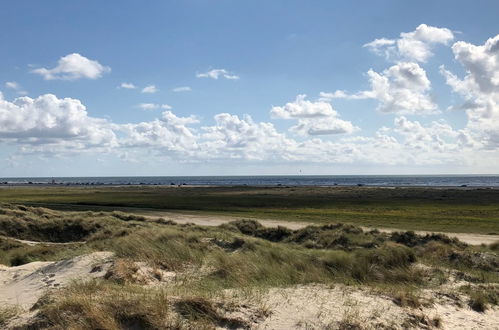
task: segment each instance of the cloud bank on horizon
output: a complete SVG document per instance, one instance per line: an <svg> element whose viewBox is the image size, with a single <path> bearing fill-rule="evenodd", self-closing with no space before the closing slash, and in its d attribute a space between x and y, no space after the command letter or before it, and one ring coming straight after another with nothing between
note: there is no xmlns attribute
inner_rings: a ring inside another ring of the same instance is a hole
<svg viewBox="0 0 499 330"><path fill-rule="evenodd" d="M238 164L346 164L364 164L376 166L423 166L435 164L467 166L472 171L478 161L486 165L498 164L499 160L499 35L491 36L482 45L460 40L459 35L447 28L421 24L412 31L400 33L398 38L389 38L385 36L357 46L360 53L366 49L386 62L385 70L370 69L365 72L364 83L356 90L349 91L340 86L330 91L327 86L315 96L302 94L290 95L288 102L278 105L270 105L265 109L267 120L254 120L250 114L242 115L223 111L209 118L194 114L177 113L177 108L161 102L146 101L133 106L142 110L155 110L154 118L142 121L122 123L105 116L91 115L81 99L69 97L60 97L50 93L34 96L18 96L8 99L0 92L0 143L13 149L12 153L18 158L27 155L42 155L46 158L76 155L94 157L103 154L138 162L142 160L189 163L216 161ZM39 67L30 71L46 80L60 80L70 84L77 80L97 80L112 75L111 67L79 53L70 53L59 58L55 66ZM379 116L393 116L392 124L367 131L363 120L346 119L340 104L357 105ZM227 85L243 83L246 77L231 70L219 68L193 74L198 78L207 79L205 83L218 84L207 80L226 80ZM459 68L458 72L442 64L430 75L425 65L435 56L435 49L445 47L450 49ZM149 98L160 92L160 88L150 83L123 82L117 86L124 93L137 93ZM434 97L433 84L429 77L442 79L450 90L453 105L443 110ZM440 115L452 111L465 112L466 121L460 126L453 125ZM173 93L191 95L191 87L179 85L164 88ZM8 81L3 84L6 89L26 93L16 81ZM365 105L366 99L375 102L374 108Z"/></svg>

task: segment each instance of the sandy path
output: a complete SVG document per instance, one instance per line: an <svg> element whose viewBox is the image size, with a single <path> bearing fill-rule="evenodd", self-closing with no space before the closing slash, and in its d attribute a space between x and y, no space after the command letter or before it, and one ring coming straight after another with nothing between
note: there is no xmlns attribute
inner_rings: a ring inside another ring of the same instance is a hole
<svg viewBox="0 0 499 330"><path fill-rule="evenodd" d="M156 211L151 211L134 211L133 213L142 215L151 218L156 218L160 217L172 220L180 224L191 223L198 225L211 226L216 226L236 220L244 218L244 217L217 215L208 215L199 213ZM490 244L499 241L499 235L489 235L468 233L434 232L447 235L451 237L455 237L464 242L471 245ZM294 222L269 219L254 219L261 223L264 227L272 227L283 226L295 230L314 224L310 222ZM403 229L389 228L377 228L378 230L388 233L398 231L404 231ZM416 231L416 233L422 235L432 233L428 231ZM370 230L374 227L361 227L366 230Z"/></svg>
<svg viewBox="0 0 499 330"><path fill-rule="evenodd" d="M90 254L56 262L32 262L21 266L11 267L0 265L0 306L9 305L18 305L24 308L30 308L40 297L47 289L60 287L68 284L75 279L87 279L101 277L105 274L111 264L111 258L113 254L110 252L96 252Z"/></svg>

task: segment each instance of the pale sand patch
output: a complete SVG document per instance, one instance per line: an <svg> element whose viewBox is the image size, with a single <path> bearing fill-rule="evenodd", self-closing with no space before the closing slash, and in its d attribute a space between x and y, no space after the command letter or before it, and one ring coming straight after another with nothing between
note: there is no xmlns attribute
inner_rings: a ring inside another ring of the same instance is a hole
<svg viewBox="0 0 499 330"><path fill-rule="evenodd" d="M69 259L56 262L34 262L19 266L11 267L0 265L0 306L7 305L17 305L24 309L29 309L43 294L47 290L64 286L75 280L84 280L94 278L103 277L112 263L112 258L113 254L110 252L97 252L80 256Z"/></svg>
<svg viewBox="0 0 499 330"><path fill-rule="evenodd" d="M365 329L392 328L390 329L427 328L424 324L414 324L414 318L422 317L428 320L441 319L441 329L499 329L499 309L495 307L488 310L484 313L479 313L472 310L466 305L458 307L450 301L436 300L434 305L430 307L411 308L398 306L390 298L375 293L366 288L356 287L350 287L338 284L333 287L322 285L309 285L290 288L271 288L261 301L271 311L271 315L253 326L256 329L338 329L340 325L358 325Z"/></svg>

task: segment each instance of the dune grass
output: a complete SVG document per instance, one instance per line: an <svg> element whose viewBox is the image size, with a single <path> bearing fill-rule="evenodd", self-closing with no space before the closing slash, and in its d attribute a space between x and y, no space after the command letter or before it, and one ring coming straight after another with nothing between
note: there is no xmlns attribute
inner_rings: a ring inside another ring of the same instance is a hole
<svg viewBox="0 0 499 330"><path fill-rule="evenodd" d="M20 315L21 310L19 307L15 306L0 306L0 327L5 327L11 319L15 318L19 313Z"/></svg>
<svg viewBox="0 0 499 330"><path fill-rule="evenodd" d="M385 233L374 230L368 231L352 225L339 223L293 230L281 227L267 229L254 220L239 220L217 227L184 225L117 212L62 212L44 208L3 204L0 209L0 262L10 266L37 260L57 260L95 251L113 251L116 259L113 269L102 279L89 282L78 282L68 287L47 294L36 305L37 316L30 325L32 329L101 328L109 329L132 328L212 328L216 326L237 325L244 328L246 324L242 319L227 317L230 301L222 294L228 291L260 290L310 283L358 285L368 286L392 297L394 302L402 306L414 308L426 303L418 294L420 289L434 287L446 282L449 270L486 289L480 291L463 289L463 293L469 295L470 307L486 310L490 305L497 304L497 291L499 259L494 246L472 247L443 235L417 235L412 232ZM144 286L135 276L139 268L136 263L144 263L158 270L159 279L163 270L177 274L175 284L158 288ZM39 241L35 246L21 240Z"/></svg>
<svg viewBox="0 0 499 330"><path fill-rule="evenodd" d="M321 226L311 226L298 230L291 230L282 227L266 228L254 220L239 220L216 227L207 227L192 225L181 225L112 212L61 212L48 209L15 205L4 205L0 211L0 260L6 265L14 265L36 260L52 260L94 251L112 251L119 258L148 262L169 270L180 271L188 267L211 269L209 278L225 286L238 285L285 285L314 282L325 282L333 278L356 282L419 281L410 266L419 259L429 263L442 263L458 270L495 274L499 266L499 259L492 247L471 247L457 240L439 234L417 235L412 232L383 233L375 230L367 231L355 226L341 223ZM37 245L30 245L18 239L38 241Z"/></svg>

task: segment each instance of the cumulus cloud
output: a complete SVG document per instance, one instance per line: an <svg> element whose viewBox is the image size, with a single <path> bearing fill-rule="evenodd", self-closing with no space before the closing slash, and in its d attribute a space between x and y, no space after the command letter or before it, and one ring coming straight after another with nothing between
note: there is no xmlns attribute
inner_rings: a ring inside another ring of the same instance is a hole
<svg viewBox="0 0 499 330"><path fill-rule="evenodd" d="M199 122L194 116L184 117L179 117L170 111L165 111L160 118L152 121L133 124L116 125L116 129L120 131L124 136L121 141L121 146L130 148L139 147L150 147L165 151L177 152L186 154L197 150L197 139L194 130L188 126Z"/></svg>
<svg viewBox="0 0 499 330"><path fill-rule="evenodd" d="M140 103L142 104L137 105L137 107L143 110L151 110L162 109L169 110L173 108L169 105L167 104L163 104L145 103Z"/></svg>
<svg viewBox="0 0 499 330"><path fill-rule="evenodd" d="M298 118L313 118L322 117L335 116L338 114L332 107L329 103L320 101L316 102L313 102L306 100L306 95L302 94L297 96L294 102L290 102L283 106L276 106L272 108L270 113L273 118L287 119Z"/></svg>
<svg viewBox="0 0 499 330"><path fill-rule="evenodd" d="M224 69L214 69L204 73L200 73L196 74L197 79L198 78L209 78L217 80L217 79L222 78L228 79L231 80L238 80L240 76L234 75L236 74L231 73Z"/></svg>
<svg viewBox="0 0 499 330"><path fill-rule="evenodd" d="M351 133L360 129L351 123L351 122L340 119L336 117L328 117L320 120L299 119L297 125L291 127L290 131L303 136L312 135L310 136L319 135L325 135L342 134Z"/></svg>
<svg viewBox="0 0 499 330"><path fill-rule="evenodd" d="M192 90L191 87L187 86L180 86L182 87L177 87L172 89L173 92L188 92Z"/></svg>
<svg viewBox="0 0 499 330"><path fill-rule="evenodd" d="M463 96L465 101L459 108L464 109L468 117L468 126L471 138L489 148L499 148L499 35L489 39L482 45L475 45L461 41L455 43L452 47L453 52L456 60L464 67L466 74L462 80L458 76L447 70L442 66L440 70L446 79L448 85L457 93Z"/></svg>
<svg viewBox="0 0 499 330"><path fill-rule="evenodd" d="M323 99L343 98L354 99L375 99L379 101L378 110L385 113L416 114L434 114L439 112L437 106L433 101L429 93L431 87L431 83L427 77L425 70L416 63L412 62L401 62L379 73L371 69L367 72L371 86L371 90L363 91L353 94L348 94L342 91L337 91L333 93L320 93Z"/></svg>
<svg viewBox="0 0 499 330"><path fill-rule="evenodd" d="M412 148L429 152L443 152L452 150L459 151L460 147L460 136L464 133L455 130L443 120L437 121L433 121L430 125L425 127L419 121L410 121L405 116L395 118L394 123L394 131L404 137L406 146Z"/></svg>
<svg viewBox="0 0 499 330"><path fill-rule="evenodd" d="M0 140L11 141L26 145L71 145L76 148L109 147L116 145L116 137L106 120L89 116L84 105L79 100L70 98L60 99L51 94L45 94L34 99L29 97L18 97L12 103L0 97Z"/></svg>
<svg viewBox="0 0 499 330"><path fill-rule="evenodd" d="M384 56L388 59L403 59L412 61L425 62L433 55L432 51L432 47L437 44L447 44L454 39L453 33L448 29L429 26L425 24L420 24L414 31L400 34L400 38L396 39L389 39L381 38L365 44L364 46L376 54Z"/></svg>
<svg viewBox="0 0 499 330"><path fill-rule="evenodd" d="M141 90L141 93L148 93L150 94L155 93L159 91L155 85L149 85L145 87Z"/></svg>
<svg viewBox="0 0 499 330"><path fill-rule="evenodd" d="M120 84L119 88L128 89L134 89L138 88L132 83L128 83L124 82Z"/></svg>
<svg viewBox="0 0 499 330"><path fill-rule="evenodd" d="M203 158L224 158L233 159L266 160L279 159L286 158L289 148L295 143L283 134L278 132L271 123L262 122L258 123L254 122L250 116L246 115L242 118L226 113L222 113L215 116L216 125L202 127L204 132L201 137L201 154Z"/></svg>
<svg viewBox="0 0 499 330"><path fill-rule="evenodd" d="M290 131L299 135L327 135L334 134L351 133L359 129L350 122L342 120L338 118L338 114L328 102L321 100L313 102L306 99L306 95L302 94L297 96L294 102L289 102L283 106L276 106L271 109L270 113L273 118L282 119L298 119L298 124L290 128Z"/></svg>
<svg viewBox="0 0 499 330"><path fill-rule="evenodd" d="M51 69L43 68L39 68L32 71L33 73L41 75L46 80L53 80L57 79L62 80L74 80L83 78L92 79L96 79L102 77L103 74L112 71L109 67L101 65L100 63L94 60L91 60L77 53L73 53L60 58L57 66Z"/></svg>
<svg viewBox="0 0 499 330"><path fill-rule="evenodd" d="M465 143L470 134L465 130L455 131L444 122L437 121L425 126L416 121L410 121L401 116L395 120L393 129L387 128L381 129L372 136L346 136L334 142L321 139L319 135L337 133L352 130L351 124L338 119L334 110L320 110L289 111L292 115L285 115L298 123L291 128L291 132L306 136L300 142L279 131L271 122L255 122L249 115L241 116L222 112L214 116L214 125L197 128L199 121L195 116L181 117L168 110L163 112L159 118L146 122L117 124L104 119L89 116L84 105L78 100L69 98L61 99L49 94L36 98L20 97L11 102L4 99L0 93L0 142L18 144L22 153L35 153L47 156L86 151L113 153L118 157L141 159L141 154L147 153L149 157L163 157L186 161L217 160L324 163L351 163L355 162L389 164L437 164L464 156L474 146ZM310 107L321 101L311 102L300 96L296 101ZM323 115L309 117L316 112ZM156 109L162 105L153 104ZM319 104L320 109L328 107Z"/></svg>
<svg viewBox="0 0 499 330"><path fill-rule="evenodd" d="M215 125L202 127L200 132L191 126L200 123L194 116L180 117L169 111L164 111L160 118L146 122L123 124L115 124L83 114L77 123L53 125L50 117L40 124L21 126L5 122L5 113L1 112L2 118L1 127L12 127L12 131L0 133L0 141L15 141L21 144L21 152L43 154L47 156L82 151L114 152L116 156L133 155L133 159L140 159L140 153L149 153L154 152L154 156L172 158L188 161L205 160L232 160L282 162L333 163L351 163L358 162L388 164L439 164L463 156L468 149L456 149L456 144L445 140L459 137L460 132L455 132L443 123L438 122L426 127L416 122L411 122L404 118L398 118L393 129L381 130L371 137L356 136L341 139L336 142L327 141L314 137L299 142L278 131L271 123L254 121L248 116L241 117L226 113L215 115ZM58 100L63 103L67 101L81 113L82 105L76 100L60 100L51 95L45 102L53 103ZM402 137L400 141L389 132L398 133Z"/></svg>

